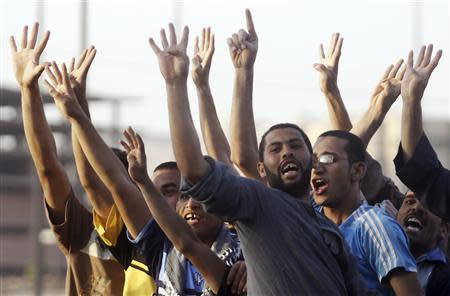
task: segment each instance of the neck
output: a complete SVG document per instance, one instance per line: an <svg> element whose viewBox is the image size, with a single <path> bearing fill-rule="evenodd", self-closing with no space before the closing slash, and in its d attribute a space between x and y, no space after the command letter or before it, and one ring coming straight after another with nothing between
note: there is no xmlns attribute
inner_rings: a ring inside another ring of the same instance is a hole
<svg viewBox="0 0 450 296"><path fill-rule="evenodd" d="M410 249L411 253L414 257L416 259L425 254L436 248L438 246L431 246L425 247L427 246L421 246L417 244L410 244Z"/></svg>
<svg viewBox="0 0 450 296"><path fill-rule="evenodd" d="M324 213L327 218L331 220L334 224L339 225L343 222L360 206L362 195L358 189L358 192L345 197L342 200L342 202L334 206L324 207Z"/></svg>
<svg viewBox="0 0 450 296"><path fill-rule="evenodd" d="M218 229L216 229L210 233L204 235L200 235L199 233L198 237L203 243L209 247L211 247L216 240L219 234L222 224L219 224L217 228Z"/></svg>

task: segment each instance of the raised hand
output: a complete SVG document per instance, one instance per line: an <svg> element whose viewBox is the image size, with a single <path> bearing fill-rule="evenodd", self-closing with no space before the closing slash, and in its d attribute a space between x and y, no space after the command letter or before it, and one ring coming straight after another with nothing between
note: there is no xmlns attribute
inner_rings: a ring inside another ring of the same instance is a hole
<svg viewBox="0 0 450 296"><path fill-rule="evenodd" d="M186 51L188 42L189 30L187 26L184 26L182 38L178 44L174 26L171 22L169 25L170 43L168 42L164 28L160 30L162 49L158 47L152 38L149 39L149 42L158 59L160 70L167 84L186 81L189 69L189 60Z"/></svg>
<svg viewBox="0 0 450 296"><path fill-rule="evenodd" d="M79 104L73 89L70 84L69 78L66 66L63 62L62 67L62 73L59 69L56 62L52 62L51 67L53 71L48 66L45 68L47 75L51 81L51 83L46 80L45 79L44 83L48 90L50 94L54 99L56 105L62 114L68 119L73 118L79 115L83 112Z"/></svg>
<svg viewBox="0 0 450 296"><path fill-rule="evenodd" d="M96 54L96 50L93 45L83 51L78 61L76 62L75 58L72 58L71 63L69 69L69 75L70 83L76 95L79 100L85 98L87 74L94 59Z"/></svg>
<svg viewBox="0 0 450 296"><path fill-rule="evenodd" d="M320 44L319 51L319 58L320 62L313 65L314 69L316 69L320 74L319 80L320 88L323 93L328 93L333 91L337 89L337 81L339 61L341 54L341 50L343 42L343 38L341 38L339 33L333 33L328 50L327 57L324 53L323 44Z"/></svg>
<svg viewBox="0 0 450 296"><path fill-rule="evenodd" d="M235 68L252 67L255 61L257 53L258 47L258 38L255 29L250 10L246 8L245 15L246 13L247 32L241 28L238 33L233 34L232 37L227 39L230 54L233 64Z"/></svg>
<svg viewBox="0 0 450 296"><path fill-rule="evenodd" d="M404 77L406 69L406 65L404 65L400 71L400 68L403 63L403 59L401 59L394 65L390 65L385 71L380 81L377 85L372 95L371 101L371 105L378 114L385 114L390 108L400 94L402 81Z"/></svg>
<svg viewBox="0 0 450 296"><path fill-rule="evenodd" d="M13 36L10 37L10 44L13 60L13 68L16 79L21 87L37 86L38 79L45 68L46 64L39 64L39 60L41 55L44 50L50 36L50 32L47 30L42 39L36 47L39 24L36 22L33 27L30 38L28 40L28 26L24 27L22 32L21 47L19 51L18 50L15 40Z"/></svg>
<svg viewBox="0 0 450 296"><path fill-rule="evenodd" d="M401 86L401 92L403 100L410 101L421 100L429 79L433 71L438 64L440 59L442 55L442 50L438 50L434 57L432 61L431 58L433 50L433 45L429 44L427 47L423 46L420 51L415 66L413 66L413 51L409 51L408 60L406 64L406 71Z"/></svg>
<svg viewBox="0 0 450 296"><path fill-rule="evenodd" d="M215 48L214 43L214 36L211 32L210 27L202 29L202 36L199 47L199 38L197 37L195 38L194 49L194 56L192 59L192 78L195 84L199 86L200 85L209 84L209 75L211 63Z"/></svg>
<svg viewBox="0 0 450 296"><path fill-rule="evenodd" d="M129 164L128 169L129 174L133 181L140 183L144 181L149 178L147 170L147 163L144 144L140 135L136 133L130 126L128 129L123 132L123 134L125 137L126 141L121 140L120 142L123 147L127 153L127 159Z"/></svg>

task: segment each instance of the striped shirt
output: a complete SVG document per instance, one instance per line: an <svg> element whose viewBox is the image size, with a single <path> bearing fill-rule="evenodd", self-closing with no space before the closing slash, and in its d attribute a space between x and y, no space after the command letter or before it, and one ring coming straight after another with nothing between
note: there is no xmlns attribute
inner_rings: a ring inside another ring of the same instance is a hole
<svg viewBox="0 0 450 296"><path fill-rule="evenodd" d="M408 241L406 234L399 224L382 209L368 205L367 202L363 202L360 207L353 212L339 227L339 228L357 261L358 268L365 281L368 288L377 290L384 295L394 295L393 291L387 283L386 279L390 272L398 268L402 269L409 272L417 272L415 260L409 250Z"/></svg>

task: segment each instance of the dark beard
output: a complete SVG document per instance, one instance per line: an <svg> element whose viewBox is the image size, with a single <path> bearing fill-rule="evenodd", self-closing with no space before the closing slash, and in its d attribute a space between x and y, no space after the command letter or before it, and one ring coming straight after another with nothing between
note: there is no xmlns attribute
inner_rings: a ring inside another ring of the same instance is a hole
<svg viewBox="0 0 450 296"><path fill-rule="evenodd" d="M300 179L295 183L285 184L282 179L280 175L274 174L264 165L265 170L266 174L266 178L269 185L272 188L278 189L291 195L297 197L303 198L303 197L307 198L309 191L310 180L312 167L311 163L309 163L306 169L301 171L302 175Z"/></svg>

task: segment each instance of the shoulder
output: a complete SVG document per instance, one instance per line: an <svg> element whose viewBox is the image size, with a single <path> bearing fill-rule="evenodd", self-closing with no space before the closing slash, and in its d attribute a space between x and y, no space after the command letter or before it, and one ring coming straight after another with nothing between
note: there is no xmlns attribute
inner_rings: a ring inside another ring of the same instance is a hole
<svg viewBox="0 0 450 296"><path fill-rule="evenodd" d="M360 236L364 236L366 240L373 241L381 245L391 245L392 240L402 244L408 244L408 240L404 231L395 219L388 215L383 208L365 205L363 209L360 210L355 218L355 228L359 233Z"/></svg>

